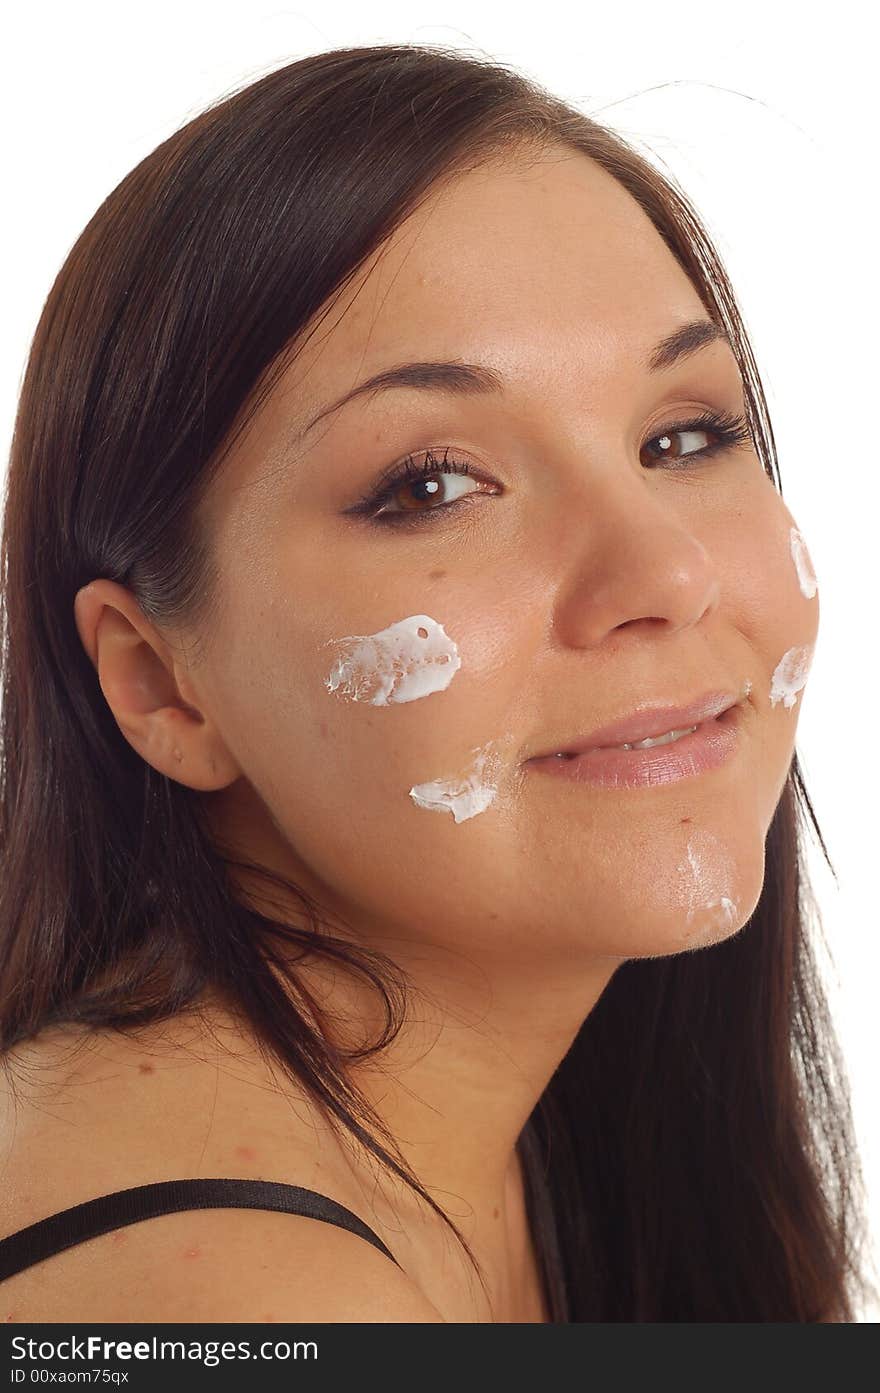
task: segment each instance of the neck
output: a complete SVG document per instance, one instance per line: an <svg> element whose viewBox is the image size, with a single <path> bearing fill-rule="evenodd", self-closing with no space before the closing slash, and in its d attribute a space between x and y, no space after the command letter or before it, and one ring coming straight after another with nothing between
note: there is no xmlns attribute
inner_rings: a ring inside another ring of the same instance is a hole
<svg viewBox="0 0 880 1393"><path fill-rule="evenodd" d="M603 958L575 973L546 965L541 976L534 964L480 960L472 951L467 957L428 953L423 944L408 954L396 944L395 961L406 973L411 998L404 1027L378 1057L349 1067L349 1075L395 1141L416 1179L456 1224L486 1274L485 1295L467 1259L437 1215L401 1181L359 1157L352 1170L361 1175L371 1211L388 1229L394 1252L439 1308L455 1309L456 1292L466 1308L491 1311L486 1320L537 1319L535 1254L527 1219L523 1174L517 1147L518 1137L582 1024L622 959ZM309 985L336 1026L334 1043L343 1047L377 1038L385 1024L375 993L350 974L334 970L329 991L325 967L309 966ZM344 1024L358 1021L356 1037Z"/></svg>
<svg viewBox="0 0 880 1393"><path fill-rule="evenodd" d="M348 906L339 906L332 891L291 857L289 847L254 816L251 804L239 805L235 796L212 800L208 810L229 845L257 863L288 873L316 904L334 937L387 955L405 977L407 1005L402 1029L376 1056L348 1066L349 1076L397 1145L401 1158L420 1184L456 1224L484 1272L494 1311L513 1310L533 1289L534 1251L528 1230L517 1139L586 1017L625 958L550 947L538 921L532 933L513 941L496 924L449 942L439 927L397 925L394 932L364 912L353 929ZM447 1272L457 1292L476 1277L459 1244L429 1205L352 1140L349 1168L363 1191L367 1211L387 1226L386 1241L428 1296ZM315 954L291 960L291 973L313 996L322 1033L343 1051L372 1044L384 1034L387 1022L379 993L361 976ZM244 896L270 915L283 914L284 904L263 901L265 883L242 868L233 873ZM461 1300L478 1306L485 1299L478 1284ZM301 923L301 906L291 922Z"/></svg>

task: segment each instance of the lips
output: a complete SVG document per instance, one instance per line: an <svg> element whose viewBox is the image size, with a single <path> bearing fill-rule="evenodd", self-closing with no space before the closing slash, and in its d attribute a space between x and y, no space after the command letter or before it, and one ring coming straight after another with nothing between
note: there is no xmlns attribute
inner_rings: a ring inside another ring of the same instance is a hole
<svg viewBox="0 0 880 1393"><path fill-rule="evenodd" d="M684 706L643 708L622 719L603 726L584 736L567 737L531 758L537 759L558 754L578 754L591 749L606 748L659 736L674 730L680 730L712 720L737 702L738 696L727 691L713 690Z"/></svg>

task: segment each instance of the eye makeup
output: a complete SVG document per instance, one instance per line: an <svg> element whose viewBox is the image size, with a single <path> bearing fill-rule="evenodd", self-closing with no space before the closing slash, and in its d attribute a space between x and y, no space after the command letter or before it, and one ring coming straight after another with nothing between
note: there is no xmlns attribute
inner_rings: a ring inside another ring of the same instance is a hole
<svg viewBox="0 0 880 1393"><path fill-rule="evenodd" d="M409 702L446 689L461 666L457 645L446 633L442 624L424 614L416 614L401 620L371 635L354 635L328 641L340 650L325 683L327 690L353 701L363 701L375 706Z"/></svg>
<svg viewBox="0 0 880 1393"><path fill-rule="evenodd" d="M428 449L422 462L417 464L413 453L382 471L369 492L353 506L344 510L347 514L381 526L404 527L421 524L441 513L447 519L464 505L470 506L483 494L502 493L500 486L472 470L470 463L450 455L450 446L440 453ZM754 440L745 415L709 409L693 417L675 422L645 442L639 454L644 467L653 469L659 466L673 471L698 467L717 455ZM456 498L443 502L443 490L438 480L445 475L469 475L475 487ZM439 506L392 508L403 487L427 490L427 495L415 501L430 505L439 499ZM714 441L700 448L683 451L674 442L676 438L691 435L715 436Z"/></svg>

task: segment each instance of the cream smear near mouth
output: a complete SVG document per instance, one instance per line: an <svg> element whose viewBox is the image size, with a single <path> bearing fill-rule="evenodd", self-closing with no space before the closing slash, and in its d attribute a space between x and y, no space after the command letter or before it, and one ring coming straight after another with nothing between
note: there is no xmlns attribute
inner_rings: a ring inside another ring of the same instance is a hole
<svg viewBox="0 0 880 1393"><path fill-rule="evenodd" d="M772 676L770 692L770 705L775 706L781 700L786 708L794 707L798 695L807 682L814 649L813 644L795 646L787 651L780 660Z"/></svg>
<svg viewBox="0 0 880 1393"><path fill-rule="evenodd" d="M327 641L341 646L341 651L325 683L330 692L338 691L350 700L367 702L375 706L409 702L446 689L461 666L458 648L439 622L424 614L416 614L401 620L371 635L354 635Z"/></svg>
<svg viewBox="0 0 880 1393"><path fill-rule="evenodd" d="M487 809L495 799L498 785L492 780L496 767L494 756L497 748L496 742L490 742L486 746L472 750L475 757L466 773L431 781L414 786L409 790L409 794L418 807L433 811L450 811L457 824L469 819Z"/></svg>
<svg viewBox="0 0 880 1393"><path fill-rule="evenodd" d="M818 588L815 572L804 540L798 529L793 526L790 530L790 550L797 574L801 591L806 598L810 599L815 596Z"/></svg>

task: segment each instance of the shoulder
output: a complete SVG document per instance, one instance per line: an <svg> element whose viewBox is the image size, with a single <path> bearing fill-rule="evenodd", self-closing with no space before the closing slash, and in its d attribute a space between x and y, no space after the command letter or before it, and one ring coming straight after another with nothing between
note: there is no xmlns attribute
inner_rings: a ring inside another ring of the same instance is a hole
<svg viewBox="0 0 880 1393"><path fill-rule="evenodd" d="M0 1286L0 1317L12 1321L192 1323L438 1323L444 1319L400 1267L362 1238L326 1222L298 1215L250 1210L198 1210L160 1216L101 1237L40 1263ZM90 1260L84 1264L85 1249L91 1250Z"/></svg>
<svg viewBox="0 0 880 1393"><path fill-rule="evenodd" d="M0 1146L5 1184L0 1188L0 1237L77 1203L138 1184L204 1175L267 1179L314 1189L349 1208L373 1229L378 1228L337 1142L305 1095L280 1097L258 1060L243 1048L231 1061L177 1024L123 1040L106 1035L56 1030L15 1053L15 1088L0 1086ZM415 1322L443 1320L412 1280L391 1259L359 1236L323 1220L271 1210L203 1209L160 1215L88 1240L20 1272L0 1285L0 1320L233 1321Z"/></svg>

